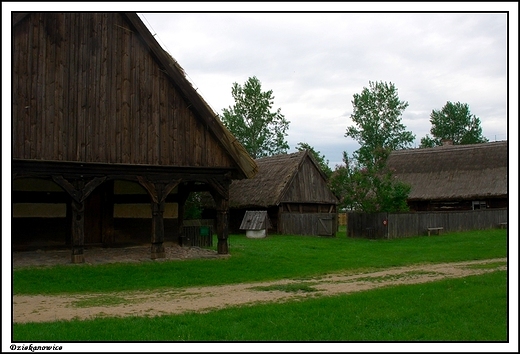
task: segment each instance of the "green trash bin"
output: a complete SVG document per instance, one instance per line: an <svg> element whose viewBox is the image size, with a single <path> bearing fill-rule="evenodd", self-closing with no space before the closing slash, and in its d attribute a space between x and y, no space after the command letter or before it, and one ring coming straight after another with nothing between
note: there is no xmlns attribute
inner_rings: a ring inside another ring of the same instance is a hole
<svg viewBox="0 0 520 354"><path fill-rule="evenodd" d="M206 226L201 226L200 229L200 236L209 236L209 230L210 228Z"/></svg>
<svg viewBox="0 0 520 354"><path fill-rule="evenodd" d="M211 230L209 226L201 226L199 230L200 240L200 246L203 247L211 247L212 245L212 235Z"/></svg>

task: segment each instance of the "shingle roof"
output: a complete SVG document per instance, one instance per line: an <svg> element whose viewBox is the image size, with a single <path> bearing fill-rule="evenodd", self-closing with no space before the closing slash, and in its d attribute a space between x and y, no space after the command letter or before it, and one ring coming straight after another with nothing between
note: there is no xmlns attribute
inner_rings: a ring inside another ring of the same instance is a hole
<svg viewBox="0 0 520 354"><path fill-rule="evenodd" d="M268 216L267 211L246 211L240 227L241 230L258 230L267 229L271 228L271 224Z"/></svg>

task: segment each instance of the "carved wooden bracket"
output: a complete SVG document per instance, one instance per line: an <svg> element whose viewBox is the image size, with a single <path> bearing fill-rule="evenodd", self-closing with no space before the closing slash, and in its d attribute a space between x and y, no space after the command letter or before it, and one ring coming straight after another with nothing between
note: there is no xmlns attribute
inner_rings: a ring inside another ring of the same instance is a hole
<svg viewBox="0 0 520 354"><path fill-rule="evenodd" d="M229 187L231 183L231 181L226 179L227 180L220 180L213 178L212 178L208 180L208 184L210 185L212 190L210 192L212 195L216 203L218 199L223 199L228 200L229 198Z"/></svg>
<svg viewBox="0 0 520 354"><path fill-rule="evenodd" d="M81 203L85 201L88 196L95 190L95 188L102 184L106 179L106 177L96 177L91 180L80 189L77 189L73 184L66 180L63 176L59 176L53 175L52 178L54 181L56 183L66 191L77 203Z"/></svg>
<svg viewBox="0 0 520 354"><path fill-rule="evenodd" d="M174 180L170 181L167 185L156 183L151 182L146 178L142 176L137 176L138 181L148 192L153 202L159 204L163 203L170 192L181 183L182 179Z"/></svg>

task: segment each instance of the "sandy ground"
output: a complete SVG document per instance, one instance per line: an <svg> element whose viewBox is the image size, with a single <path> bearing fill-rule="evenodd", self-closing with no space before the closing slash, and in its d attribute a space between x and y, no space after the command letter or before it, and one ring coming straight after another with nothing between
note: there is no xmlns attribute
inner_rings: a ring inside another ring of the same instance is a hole
<svg viewBox="0 0 520 354"><path fill-rule="evenodd" d="M127 292L55 296L36 296L18 295L13 297L13 323L43 322L78 319L92 319L97 317L152 316L190 312L205 312L232 306L248 305L261 303L293 301L318 296L328 296L368 290L376 288L399 285L431 282L447 278L459 278L507 269L507 258L495 259L393 268L382 271L358 274L331 274L317 278L301 280L288 280L258 283L245 283L233 285L171 289L155 291ZM291 291L287 289L272 290L272 286L289 285L311 288L315 291ZM261 289L261 287L271 287L271 289Z"/></svg>

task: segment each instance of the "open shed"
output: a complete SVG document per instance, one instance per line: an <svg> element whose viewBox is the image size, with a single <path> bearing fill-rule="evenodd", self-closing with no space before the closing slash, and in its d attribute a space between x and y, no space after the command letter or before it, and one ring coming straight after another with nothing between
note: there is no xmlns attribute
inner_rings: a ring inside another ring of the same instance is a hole
<svg viewBox="0 0 520 354"><path fill-rule="evenodd" d="M171 234L174 240L179 240L182 226L184 203L192 191L209 191L217 206L216 225L218 253L228 253L228 225L229 187L232 180L252 178L256 173L257 165L188 81L182 67L160 46L136 13L12 13L12 201L13 205L12 246L23 246L37 239L44 241L57 237L56 242L72 248L72 263L84 262L83 249L88 244L112 245L123 231L138 237L144 233L151 242L151 259L164 257L165 234Z"/></svg>

